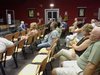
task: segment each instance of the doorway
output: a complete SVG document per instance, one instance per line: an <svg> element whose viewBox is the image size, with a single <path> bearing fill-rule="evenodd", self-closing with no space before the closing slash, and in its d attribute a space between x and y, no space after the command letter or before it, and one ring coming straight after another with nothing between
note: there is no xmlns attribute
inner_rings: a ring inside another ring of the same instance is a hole
<svg viewBox="0 0 100 75"><path fill-rule="evenodd" d="M47 24L50 19L53 19L58 20L59 18L59 9L45 9L45 24Z"/></svg>

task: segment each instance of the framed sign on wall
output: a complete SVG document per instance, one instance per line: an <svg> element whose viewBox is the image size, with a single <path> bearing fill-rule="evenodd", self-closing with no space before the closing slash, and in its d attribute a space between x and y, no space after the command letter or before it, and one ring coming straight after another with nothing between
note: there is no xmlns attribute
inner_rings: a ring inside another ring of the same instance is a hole
<svg viewBox="0 0 100 75"><path fill-rule="evenodd" d="M83 8L77 8L79 9L78 14L79 17L85 17L85 9Z"/></svg>
<svg viewBox="0 0 100 75"><path fill-rule="evenodd" d="M33 8L29 8L28 11L28 17L31 18L35 18L35 9Z"/></svg>
<svg viewBox="0 0 100 75"><path fill-rule="evenodd" d="M86 8L88 7L77 7L78 11L78 17L85 17L86 15L85 16L86 12Z"/></svg>

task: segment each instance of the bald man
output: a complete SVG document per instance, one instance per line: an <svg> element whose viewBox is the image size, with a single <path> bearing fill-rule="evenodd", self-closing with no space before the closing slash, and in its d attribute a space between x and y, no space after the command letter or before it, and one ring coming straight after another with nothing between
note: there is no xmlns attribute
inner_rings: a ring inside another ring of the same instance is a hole
<svg viewBox="0 0 100 75"><path fill-rule="evenodd" d="M75 61L65 61L62 63L63 67L59 68L57 68L53 69L52 74L53 75L100 75L100 27L95 27L92 31L90 36L89 39L94 42L86 49L86 51L79 57L80 58ZM82 74L79 74L80 73Z"/></svg>

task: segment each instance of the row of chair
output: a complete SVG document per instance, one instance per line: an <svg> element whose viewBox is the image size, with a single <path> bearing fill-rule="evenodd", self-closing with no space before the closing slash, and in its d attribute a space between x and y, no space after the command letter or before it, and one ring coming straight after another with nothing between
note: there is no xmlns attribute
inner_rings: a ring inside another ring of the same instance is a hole
<svg viewBox="0 0 100 75"><path fill-rule="evenodd" d="M52 42L52 45L48 48L42 48L35 57L32 61L31 64L26 65L19 73L18 75L42 75L44 70L45 70L46 66L47 63L51 61L51 57L52 57L55 51L55 47L57 46L58 38L56 39ZM47 72L46 71L46 73L47 73Z"/></svg>
<svg viewBox="0 0 100 75"><path fill-rule="evenodd" d="M29 36L27 40L23 39L20 39L20 37L26 35L27 34L29 30L27 28L27 30L19 32L17 32L5 35L4 37L9 40L15 42L14 46L7 48L6 52L2 53L0 53L0 67L2 71L3 75L5 75L5 72L2 65L2 62L4 62L4 68L6 65L6 58L7 56L11 56L11 54L13 58L17 69L18 66L17 61L17 59L18 52L20 52L22 51L24 58L26 58L25 52L25 48L29 47L32 43L33 42L34 42L41 37L43 37L45 29L41 30L39 30L39 33L34 36ZM41 33L40 34L40 32L41 32Z"/></svg>

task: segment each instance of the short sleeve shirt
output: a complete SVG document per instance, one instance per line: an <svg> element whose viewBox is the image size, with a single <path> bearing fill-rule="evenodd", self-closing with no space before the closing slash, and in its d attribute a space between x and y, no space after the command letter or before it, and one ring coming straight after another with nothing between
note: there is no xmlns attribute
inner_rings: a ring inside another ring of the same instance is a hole
<svg viewBox="0 0 100 75"><path fill-rule="evenodd" d="M50 34L48 39L48 43L51 44L54 38L60 37L59 36L59 34L57 30L53 30Z"/></svg>
<svg viewBox="0 0 100 75"><path fill-rule="evenodd" d="M84 70L86 65L87 65L88 62L90 62L96 65L100 63L100 41L99 41L97 42L96 42L90 45L86 50L80 57L77 62L80 68ZM100 67L99 65L97 69L100 69Z"/></svg>

